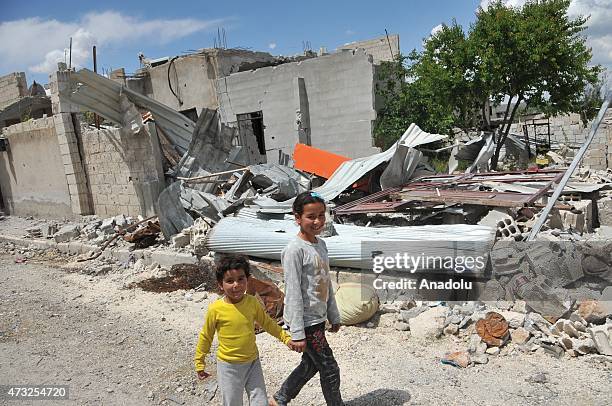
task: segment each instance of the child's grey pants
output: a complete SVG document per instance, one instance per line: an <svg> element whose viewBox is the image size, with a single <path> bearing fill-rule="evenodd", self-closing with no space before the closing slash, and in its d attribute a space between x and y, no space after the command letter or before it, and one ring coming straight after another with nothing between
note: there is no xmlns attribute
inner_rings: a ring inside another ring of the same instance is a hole
<svg viewBox="0 0 612 406"><path fill-rule="evenodd" d="M246 390L248 397L250 406L267 406L268 402L262 368L258 357L255 361L244 363L230 363L217 359L217 379L222 396L224 406L243 406L243 395Z"/></svg>

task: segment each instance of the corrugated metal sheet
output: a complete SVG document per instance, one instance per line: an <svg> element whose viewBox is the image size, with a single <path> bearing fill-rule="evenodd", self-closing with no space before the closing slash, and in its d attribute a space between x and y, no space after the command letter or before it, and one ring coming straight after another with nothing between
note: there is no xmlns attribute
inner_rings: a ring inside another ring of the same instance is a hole
<svg viewBox="0 0 612 406"><path fill-rule="evenodd" d="M129 89L122 85L86 69L70 73L71 86L69 90L60 93L60 97L67 99L71 103L79 105L85 109L92 111L117 124L122 125L122 113L120 107L120 94L126 94L129 100L140 107L151 111L155 119L156 123L180 150L182 154L187 151L195 128L195 123L179 112L154 100Z"/></svg>
<svg viewBox="0 0 612 406"><path fill-rule="evenodd" d="M369 269L369 255L362 253L362 243L369 240L384 241L400 241L426 243L426 255L448 255L450 249L453 249L453 241L473 242L482 245L493 241L496 232L492 227L467 225L442 225L377 228L338 224L334 224L338 235L325 238L329 253L330 265L335 266ZM297 235L298 227L294 221L280 220L262 220L251 218L228 217L221 220L209 233L206 239L206 248L212 251L228 253L240 253L255 257L279 260L282 249Z"/></svg>
<svg viewBox="0 0 612 406"><path fill-rule="evenodd" d="M412 123L397 143L385 151L368 157L354 159L341 164L327 182L320 187L315 189L325 200L329 201L335 198L343 191L382 163L390 161L398 147L400 143L411 148L443 139L447 137L446 135L436 134L431 134L423 131L417 125Z"/></svg>

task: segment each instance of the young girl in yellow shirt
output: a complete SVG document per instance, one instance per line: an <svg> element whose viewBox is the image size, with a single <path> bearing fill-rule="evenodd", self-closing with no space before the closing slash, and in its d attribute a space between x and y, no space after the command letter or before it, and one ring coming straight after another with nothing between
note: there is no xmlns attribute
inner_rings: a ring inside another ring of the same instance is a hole
<svg viewBox="0 0 612 406"><path fill-rule="evenodd" d="M209 353L215 331L218 337L217 364L217 379L222 396L224 406L242 406L243 394L246 390L250 406L268 406L268 401L263 374L255 338L254 321L258 322L264 330L284 343L290 348L294 349L290 336L269 316L256 298L246 293L248 279L251 274L248 259L243 256L228 255L221 258L216 268L216 276L219 287L225 295L211 304L208 309L204 325L199 335L195 357L195 368L199 378L204 379L210 376L205 370L205 356Z"/></svg>

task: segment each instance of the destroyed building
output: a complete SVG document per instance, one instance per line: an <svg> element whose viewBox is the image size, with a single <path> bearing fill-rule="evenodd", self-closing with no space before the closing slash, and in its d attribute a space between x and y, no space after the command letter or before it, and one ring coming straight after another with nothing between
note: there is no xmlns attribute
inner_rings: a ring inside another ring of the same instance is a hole
<svg viewBox="0 0 612 406"><path fill-rule="evenodd" d="M42 118L45 115L52 115L50 98L46 94L45 89L39 84L34 81L28 89L26 76L24 72L16 72L0 77L0 129L15 124L32 119Z"/></svg>
<svg viewBox="0 0 612 406"><path fill-rule="evenodd" d="M373 128L377 109L381 103L376 93L377 67L384 61L389 61L399 54L399 35L391 35L376 39L344 45L331 54L307 52L304 56L290 57L274 57L267 53L233 49L204 49L192 54L150 61L132 77L118 74L118 81L124 81L127 87L162 103L186 115L195 123L202 108L218 109L223 122L239 129L238 143L247 149L252 162L287 163L296 143L309 145L353 158L369 155L377 151L373 144Z"/></svg>
<svg viewBox="0 0 612 406"><path fill-rule="evenodd" d="M396 329L438 338L442 334L470 337L470 348L461 354L460 366L487 362L487 355L498 355L510 338L520 351L529 352L542 348L556 355L612 354L612 328L602 324L612 312L604 308L594 319L588 312L609 292L612 264L609 242L612 228L612 175L606 153L591 150L608 148L611 124L608 96L587 134L573 128L577 148L560 149L551 156L554 164L494 172L487 169L494 143L492 133L441 148L453 150L446 175L429 164L430 145L448 142L448 135L427 133L413 122L395 144L382 152L372 146L372 128L376 115L376 63L394 56L395 36L363 43L349 44L333 54L284 59L238 50L206 50L182 57L150 61L134 78L116 70L109 79L86 69L73 70L60 63L51 77L51 116L25 120L2 129L0 160L0 188L9 214L72 218L79 223L27 228L29 239L48 238L86 262L102 257L117 258L121 253L103 250L130 243L129 258L153 261L153 252L184 248L180 261L211 261L210 253L238 253L269 261L279 261L282 249L298 231L290 210L296 194L311 189L329 203L325 234L331 266L343 268L349 276L361 277L378 255L394 253L391 249L418 249L419 256L437 258L451 252L457 257L488 256L485 268L466 274L471 291L452 288L443 294L397 291L375 289L369 298L372 312L359 320L366 321L377 311L379 302L396 305ZM529 149L531 139L517 128L505 147L505 158ZM283 272L273 264L262 264L264 277L277 282ZM601 172L589 168L589 153L600 154L606 167ZM17 91L7 95L10 107L24 98L16 75ZM393 283L394 269L389 269L378 279ZM429 286L456 282L433 277ZM439 322L420 321L433 312ZM468 168L459 170L458 160L468 161ZM84 112L101 117L87 122ZM72 240L83 240L88 245L71 245ZM532 153L540 155L537 138ZM472 304L446 306L464 300Z"/></svg>

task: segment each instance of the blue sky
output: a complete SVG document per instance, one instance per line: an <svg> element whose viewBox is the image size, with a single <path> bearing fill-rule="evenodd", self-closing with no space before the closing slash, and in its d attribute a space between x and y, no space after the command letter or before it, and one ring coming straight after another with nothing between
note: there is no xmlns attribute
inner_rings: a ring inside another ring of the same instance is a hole
<svg viewBox="0 0 612 406"><path fill-rule="evenodd" d="M18 35L5 29L0 38L12 42L12 49L4 50L0 47L0 75L15 70L26 71L29 83L31 79L46 82L45 68L54 65L41 66L47 53L68 47L70 36L76 37L73 46L88 55L73 55L73 61L85 67L91 67L90 44L97 43L98 65L107 69L124 67L132 73L138 66L137 54L141 51L149 58L175 55L205 47L211 47L218 27L225 28L228 47L241 47L284 55L301 54L303 41L309 41L314 51L323 45L330 51L345 43L384 35L385 28L391 33L400 33L400 45L404 53L420 46L423 38L429 35L434 26L455 18L463 25L473 21L479 1L432 0L428 1L353 1L349 2L317 1L303 2L304 6L296 6L297 2L283 1L251 2L242 0L222 2L196 1L172 2L164 1L132 2L128 1L80 2L55 1L10 1L0 7L0 23L6 28L12 28ZM23 34L25 30L40 32L32 38ZM136 26L147 26L134 34L129 32ZM170 32L158 31L162 24L167 25ZM10 53L9 58L1 57L3 53ZM63 60L63 52L55 53ZM41 39L44 44L36 45Z"/></svg>
<svg viewBox="0 0 612 406"><path fill-rule="evenodd" d="M137 53L142 52L149 58L178 55L193 50L212 46L218 28L225 28L228 47L240 47L269 52L276 55L294 55L302 52L304 41L309 41L313 51L324 45L330 52L344 43L383 36L385 28L391 33L399 33L402 52L406 53L415 48L420 49L423 38L429 35L434 27L455 18L461 25L468 26L475 18L475 11L480 3L488 0L370 1L310 1L301 3L286 1L249 2L240 0L223 2L193 1L173 2L156 0L144 2L116 1L95 2L83 1L5 1L0 6L0 75L15 71L26 71L29 84L33 79L45 83L57 60L64 60L64 48L68 48L69 38L73 36L73 65L91 68L91 45L97 44L99 69L125 67L128 72L133 72L138 66ZM592 13L592 45L596 54L595 62L612 65L612 12L612 0L573 0L572 7L576 13ZM521 5L525 0L506 0L510 5Z"/></svg>

